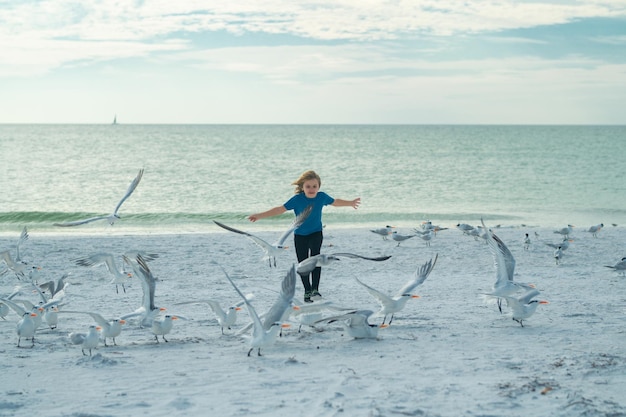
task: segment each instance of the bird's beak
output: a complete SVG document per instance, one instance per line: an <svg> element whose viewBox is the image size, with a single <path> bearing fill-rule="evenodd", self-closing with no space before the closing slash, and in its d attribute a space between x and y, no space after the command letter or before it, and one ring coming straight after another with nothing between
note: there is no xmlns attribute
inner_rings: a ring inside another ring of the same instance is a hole
<svg viewBox="0 0 626 417"><path fill-rule="evenodd" d="M118 323L122 324L126 324L126 320L122 320L124 319L118 321L120 322Z"/></svg>
<svg viewBox="0 0 626 417"><path fill-rule="evenodd" d="M281 328L289 328L291 325L288 323L283 323L282 325L281 323Z"/></svg>
<svg viewBox="0 0 626 417"><path fill-rule="evenodd" d="M539 304L549 304L549 302L545 300L541 300L543 301L539 301Z"/></svg>
<svg viewBox="0 0 626 417"><path fill-rule="evenodd" d="M39 316L35 313L30 313L30 316L32 317L36 317Z"/></svg>
<svg viewBox="0 0 626 417"><path fill-rule="evenodd" d="M159 308L160 311L166 311L167 309L163 307Z"/></svg>
<svg viewBox="0 0 626 417"><path fill-rule="evenodd" d="M174 320L178 320L178 317L176 316L172 316L171 319Z"/></svg>
<svg viewBox="0 0 626 417"><path fill-rule="evenodd" d="M243 309L240 307L235 307L236 312L237 311L241 311Z"/></svg>
<svg viewBox="0 0 626 417"><path fill-rule="evenodd" d="M103 329L102 328L101 326L97 326L96 329L97 330L99 331Z"/></svg>
<svg viewBox="0 0 626 417"><path fill-rule="evenodd" d="M533 284L530 284L528 285L532 288L536 288L537 287Z"/></svg>
<svg viewBox="0 0 626 417"><path fill-rule="evenodd" d="M302 309L298 306L293 306L292 309L297 311Z"/></svg>
<svg viewBox="0 0 626 417"><path fill-rule="evenodd" d="M390 326L387 324L382 324L378 327L381 328L386 328Z"/></svg>
<svg viewBox="0 0 626 417"><path fill-rule="evenodd" d="M418 295L411 295L411 298L416 299L421 297Z"/></svg>

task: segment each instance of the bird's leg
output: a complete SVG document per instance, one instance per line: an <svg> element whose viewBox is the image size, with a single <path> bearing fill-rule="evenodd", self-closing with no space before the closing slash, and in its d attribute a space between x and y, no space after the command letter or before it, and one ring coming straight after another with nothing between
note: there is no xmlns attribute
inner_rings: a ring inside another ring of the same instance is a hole
<svg viewBox="0 0 626 417"><path fill-rule="evenodd" d="M162 337L165 342L169 342L165 337L165 335L162 336Z"/></svg>
<svg viewBox="0 0 626 417"><path fill-rule="evenodd" d="M262 356L261 353L260 346L258 349L258 353L257 354L259 357Z"/></svg>
<svg viewBox="0 0 626 417"><path fill-rule="evenodd" d="M122 287L125 294L126 292L126 290L124 284L122 284Z"/></svg>
<svg viewBox="0 0 626 417"><path fill-rule="evenodd" d="M502 313L502 307L501 309L502 302L501 298L498 298L497 301L497 303L500 313Z"/></svg>
<svg viewBox="0 0 626 417"><path fill-rule="evenodd" d="M84 349L85 348L81 348L82 353L85 357L86 355Z"/></svg>
<svg viewBox="0 0 626 417"><path fill-rule="evenodd" d="M224 334L224 329L225 328L221 327L221 332L223 336Z"/></svg>
<svg viewBox="0 0 626 417"><path fill-rule="evenodd" d="M108 346L106 342L106 337L103 338L104 342L104 346L107 347Z"/></svg>
<svg viewBox="0 0 626 417"><path fill-rule="evenodd" d="M388 323L388 325L391 325L392 322L394 317L394 314L392 314L390 319Z"/></svg>
<svg viewBox="0 0 626 417"><path fill-rule="evenodd" d="M253 349L252 347L248 352L247 356L250 357L251 355L251 351L252 353Z"/></svg>
<svg viewBox="0 0 626 417"><path fill-rule="evenodd" d="M155 341L156 339L157 343L160 343L158 339L158 337L159 336L155 335Z"/></svg>
<svg viewBox="0 0 626 417"><path fill-rule="evenodd" d="M116 294L119 294L118 286L116 283Z"/></svg>
<svg viewBox="0 0 626 417"><path fill-rule="evenodd" d="M113 342L116 347L117 345L114 337L112 338L113 340Z"/></svg>

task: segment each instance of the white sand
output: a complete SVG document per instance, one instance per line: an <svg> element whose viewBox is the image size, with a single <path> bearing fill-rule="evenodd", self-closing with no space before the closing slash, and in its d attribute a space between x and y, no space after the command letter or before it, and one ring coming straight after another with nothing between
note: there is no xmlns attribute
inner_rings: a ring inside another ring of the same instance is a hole
<svg viewBox="0 0 626 417"><path fill-rule="evenodd" d="M156 304L190 319L176 321L167 343L156 343L150 331L130 322L112 347L99 346L91 356L83 356L80 347L68 343L68 333L85 330L92 322L89 316L62 314L58 329L39 328L34 348L17 348L15 325L19 317L12 312L0 324L1 342L0 416L171 416L182 415L241 416L391 416L622 416L626 415L626 279L606 268L625 256L625 228L608 226L595 239L581 227L574 230L574 240L558 267L545 243L560 241L553 229L513 227L493 229L517 258L516 280L535 283L550 304L541 306L522 327L479 295L490 289L496 276L492 258L487 246L453 228L440 232L429 247L416 238L397 246L364 229L333 230L331 224L326 230L323 252L345 251L367 255L392 254L392 259L381 263L345 259L323 269L321 289L325 299L347 307L376 309L375 301L353 277L392 294L412 276L416 268L438 253L440 258L429 278L416 291L422 298L410 301L389 328L381 329L379 340L352 340L337 323L325 326L321 333L305 327L299 334L297 323L260 356L247 357L248 342L235 333L248 322L247 311L242 311L234 328L222 335L212 312L204 305L175 306L176 302L213 298L227 305L240 299L213 260L230 272L243 292L254 292L257 311L263 311L275 300L280 281L295 258L292 249L279 258L277 270L260 261L260 250L243 236L221 231L209 234L162 235L44 236L33 230L23 249L25 259L43 267L39 283L72 272L65 310L91 309L111 318L133 311L140 304L141 288L136 282L117 295L103 266L93 269L74 266L69 259L101 251L122 253L135 248L160 253L160 258L149 264L157 277ZM6 296L19 281L11 274L0 277L0 292ZM0 239L0 249L13 249L18 234ZM530 251L524 251L521 242L526 231L534 238ZM260 232L269 242L276 238L277 232ZM295 297L301 301L303 292L299 280ZM38 297L27 293L24 297L37 303Z"/></svg>

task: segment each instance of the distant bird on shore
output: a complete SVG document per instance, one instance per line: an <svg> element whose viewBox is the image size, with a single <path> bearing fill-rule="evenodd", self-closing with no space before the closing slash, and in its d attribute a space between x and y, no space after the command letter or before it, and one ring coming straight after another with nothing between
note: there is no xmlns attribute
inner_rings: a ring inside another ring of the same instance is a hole
<svg viewBox="0 0 626 417"><path fill-rule="evenodd" d="M456 228L463 232L464 234L468 234L470 231L474 229L474 227L468 224L464 223L458 223L456 226Z"/></svg>
<svg viewBox="0 0 626 417"><path fill-rule="evenodd" d="M556 262L556 265L559 265L564 254L561 246L558 246L555 251L554 250L553 256Z"/></svg>
<svg viewBox="0 0 626 417"><path fill-rule="evenodd" d="M597 238L597 234L604 226L603 222L599 224L595 225L588 227L590 228L586 231L592 234L592 236Z"/></svg>
<svg viewBox="0 0 626 417"><path fill-rule="evenodd" d="M399 245L404 241L414 237L416 237L416 235L407 235L401 234L396 231L393 231L391 235L392 239L397 242L398 242L397 246L401 246Z"/></svg>
<svg viewBox="0 0 626 417"><path fill-rule="evenodd" d="M370 231L381 236L382 236L383 240L387 240L388 236L392 234L392 229L396 227L388 225L386 227L374 229L370 229Z"/></svg>
<svg viewBox="0 0 626 417"><path fill-rule="evenodd" d="M115 285L116 289L116 293L119 293L118 289L118 285L122 286L124 293L126 292L125 284L132 278L132 274L122 269L117 263L113 254L109 253L101 252L99 253L95 253L84 257L72 259L72 260L76 265L88 267L95 267L99 265L104 265L109 273L113 277L110 283Z"/></svg>
<svg viewBox="0 0 626 417"><path fill-rule="evenodd" d="M125 194L119 202L112 213L108 215L94 217L86 219L80 220L61 223L54 223L53 226L64 227L71 227L81 225L92 222L100 220L106 220L112 226L120 217L118 212L123 203L128 199L135 190L137 186L141 180L145 169L140 169L138 174L131 183L128 188Z"/></svg>
<svg viewBox="0 0 626 417"><path fill-rule="evenodd" d="M569 224L567 225L569 226L554 231L555 234L560 234L567 238L569 238L569 236L572 232L574 227L576 226Z"/></svg>
<svg viewBox="0 0 626 417"><path fill-rule="evenodd" d="M564 237L562 241L558 243L554 244L555 243L544 243L548 246L554 249L560 248L563 252L569 248L571 242L573 242L573 239L565 237Z"/></svg>
<svg viewBox="0 0 626 417"><path fill-rule="evenodd" d="M166 315L155 318L152 323L151 330L155 337L156 342L159 343L158 335L161 335L164 342L169 342L165 337L165 335L169 334L173 328L173 321L178 320L178 317L173 315Z"/></svg>
<svg viewBox="0 0 626 417"><path fill-rule="evenodd" d="M93 355L92 354L92 350L98 346L99 342L99 334L100 326L90 325L87 333L73 332L69 334L69 338L72 344L80 345L83 355L86 355L85 350L89 350L89 356Z"/></svg>
<svg viewBox="0 0 626 417"><path fill-rule="evenodd" d="M326 318L315 321L314 324L340 322L350 336L356 339L377 339L379 328L385 328L390 325L382 323L384 324L377 325L369 323L369 317L375 313L370 310L353 310L339 315Z"/></svg>
<svg viewBox="0 0 626 417"><path fill-rule="evenodd" d="M524 246L524 250L529 250L531 244L531 240L528 233L526 233L523 242Z"/></svg>

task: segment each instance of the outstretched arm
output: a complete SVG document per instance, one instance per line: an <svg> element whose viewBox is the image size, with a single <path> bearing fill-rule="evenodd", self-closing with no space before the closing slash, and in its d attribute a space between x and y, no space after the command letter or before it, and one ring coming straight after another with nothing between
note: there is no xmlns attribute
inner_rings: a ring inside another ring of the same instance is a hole
<svg viewBox="0 0 626 417"><path fill-rule="evenodd" d="M256 222L257 220L282 214L287 211L285 207L281 205L273 208L264 212L252 214L247 218L252 222Z"/></svg>
<svg viewBox="0 0 626 417"><path fill-rule="evenodd" d="M337 207L348 206L352 207L356 210L358 208L361 202L361 200L359 196L357 199L351 200L335 199L332 205Z"/></svg>

